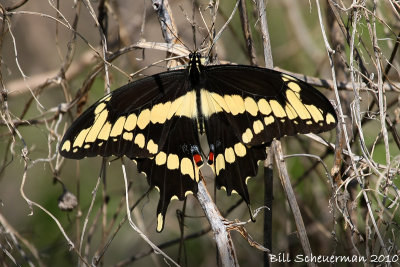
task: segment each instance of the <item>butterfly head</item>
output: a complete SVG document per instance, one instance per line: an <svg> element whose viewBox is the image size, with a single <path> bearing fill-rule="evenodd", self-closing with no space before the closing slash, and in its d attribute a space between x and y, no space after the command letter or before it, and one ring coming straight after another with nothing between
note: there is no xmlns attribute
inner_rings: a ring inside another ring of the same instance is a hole
<svg viewBox="0 0 400 267"><path fill-rule="evenodd" d="M189 67L188 65L189 74L193 83L197 83L199 81L200 75L201 72L203 67L202 62L202 57L200 53L198 52L194 52L189 54Z"/></svg>

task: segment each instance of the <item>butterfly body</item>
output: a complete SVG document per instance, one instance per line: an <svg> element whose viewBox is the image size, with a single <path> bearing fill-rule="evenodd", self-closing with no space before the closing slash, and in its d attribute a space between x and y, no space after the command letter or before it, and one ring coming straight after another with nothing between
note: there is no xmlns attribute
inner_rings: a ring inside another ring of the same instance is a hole
<svg viewBox="0 0 400 267"><path fill-rule="evenodd" d="M202 66L199 54L191 54L189 66L185 69L160 73L128 84L103 97L84 112L71 126L66 133L61 143L60 152L65 157L78 159L91 156L126 156L137 161L138 170L146 174L149 184L160 190L160 198L157 210L157 231L162 231L166 210L171 199L183 200L188 194L196 193L199 179L199 169L205 162L210 165L215 174L217 187L226 190L228 194L239 193L249 205L249 197L246 184L248 178L256 175L258 168L257 162L266 158L265 147L271 143L274 138L301 133L317 133L335 128L337 120L334 109L329 101L313 87L291 76L268 69L242 65L226 65ZM199 135L206 135L209 151L206 155L202 152Z"/></svg>

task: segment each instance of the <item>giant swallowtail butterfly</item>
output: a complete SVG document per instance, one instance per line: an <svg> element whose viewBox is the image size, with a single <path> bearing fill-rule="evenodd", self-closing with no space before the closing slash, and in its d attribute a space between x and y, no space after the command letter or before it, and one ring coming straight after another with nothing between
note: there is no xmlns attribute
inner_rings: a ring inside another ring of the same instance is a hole
<svg viewBox="0 0 400 267"><path fill-rule="evenodd" d="M257 174L258 166L257 162L266 158L265 148L276 138L303 133L318 133L333 129L337 122L335 111L328 99L310 85L291 76L273 70L243 65L217 65L205 66L201 64L199 53L192 53L187 68L156 74L128 84L103 97L85 111L68 129L60 145L61 156L77 159L99 155L105 157L113 155L118 157L125 156L136 161L138 170L146 174L149 185L158 189L160 196L157 211L157 232L162 231L167 207L172 199L183 200L189 194L196 193L199 179L199 169L205 161L215 172L217 188L226 190L228 194L237 193L249 204L249 196L246 183L249 178ZM204 153L200 145L199 134L207 137L209 152Z"/></svg>

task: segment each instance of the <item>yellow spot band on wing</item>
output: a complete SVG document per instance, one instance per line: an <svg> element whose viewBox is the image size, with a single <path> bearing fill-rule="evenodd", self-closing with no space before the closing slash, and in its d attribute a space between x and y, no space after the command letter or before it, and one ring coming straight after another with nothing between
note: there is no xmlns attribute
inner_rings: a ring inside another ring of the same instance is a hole
<svg viewBox="0 0 400 267"><path fill-rule="evenodd" d="M309 111L314 121L318 123L319 121L323 121L324 119L322 114L316 106L312 105L305 105L306 107Z"/></svg>
<svg viewBox="0 0 400 267"><path fill-rule="evenodd" d="M184 175L188 174L193 181L195 179L194 174L194 169L192 161L188 158L182 158L181 163L181 173Z"/></svg>
<svg viewBox="0 0 400 267"><path fill-rule="evenodd" d="M96 115L100 113L106 106L106 104L104 103L100 103L100 105L99 103L95 109L94 114Z"/></svg>
<svg viewBox="0 0 400 267"><path fill-rule="evenodd" d="M225 160L223 155L221 154L219 154L216 158L215 162L216 170L216 175L220 175L219 174L222 169L225 169Z"/></svg>
<svg viewBox="0 0 400 267"><path fill-rule="evenodd" d="M326 123L328 124L335 123L336 121L334 117L331 113L328 113L326 116Z"/></svg>
<svg viewBox="0 0 400 267"><path fill-rule="evenodd" d="M298 116L296 112L291 105L287 103L285 106L285 110L288 116L288 118L292 120L293 119L294 119Z"/></svg>
<svg viewBox="0 0 400 267"><path fill-rule="evenodd" d="M250 128L247 128L245 132L242 135L242 139L244 143L248 143L252 140L253 136L252 132Z"/></svg>
<svg viewBox="0 0 400 267"><path fill-rule="evenodd" d="M245 107L246 111L252 115L253 116L257 116L258 111L258 107L256 102L255 102L253 98L247 96L244 102Z"/></svg>
<svg viewBox="0 0 400 267"><path fill-rule="evenodd" d="M270 105L275 116L276 117L281 118L286 117L286 114L283 108L279 102L275 100L270 100Z"/></svg>
<svg viewBox="0 0 400 267"><path fill-rule="evenodd" d="M243 144L239 142L234 145L234 150L237 156L242 157L244 157L246 154L246 148Z"/></svg>
<svg viewBox="0 0 400 267"><path fill-rule="evenodd" d="M123 137L123 139L127 141L131 141L133 138L133 134L129 132L124 132Z"/></svg>
<svg viewBox="0 0 400 267"><path fill-rule="evenodd" d="M156 165L160 165L158 166L165 164L166 162L167 157L165 152L162 151L158 153L155 158Z"/></svg>
<svg viewBox="0 0 400 267"><path fill-rule="evenodd" d="M85 142L93 142L95 141L105 122L108 116L108 112L107 110L103 110L97 118L95 122L88 133L86 137Z"/></svg>
<svg viewBox="0 0 400 267"><path fill-rule="evenodd" d="M147 149L150 153L154 154L158 152L158 145L154 143L155 142L151 139L150 139L147 144Z"/></svg>
<svg viewBox="0 0 400 267"><path fill-rule="evenodd" d="M299 93L301 90L301 88L297 83L293 82L289 82L288 85L289 88L295 92Z"/></svg>
<svg viewBox="0 0 400 267"><path fill-rule="evenodd" d="M120 135L122 133L126 118L125 116L120 116L114 124L110 134L110 137L116 137Z"/></svg>
<svg viewBox="0 0 400 267"><path fill-rule="evenodd" d="M287 90L286 92L286 96L289 102L299 116L302 120L306 120L311 118L310 114L304 105L300 100L296 94L292 91L291 90Z"/></svg>
<svg viewBox="0 0 400 267"><path fill-rule="evenodd" d="M143 110L139 113L137 121L137 126L141 129L143 129L149 124L150 120L150 110L148 109L144 109L146 110Z"/></svg>
<svg viewBox="0 0 400 267"><path fill-rule="evenodd" d="M65 151L69 152L71 147L71 142L68 140L66 140L62 146L61 151Z"/></svg>
<svg viewBox="0 0 400 267"><path fill-rule="evenodd" d="M258 120L254 122L253 125L253 129L255 134L258 134L264 130L264 126L262 122L259 120Z"/></svg>
<svg viewBox="0 0 400 267"><path fill-rule="evenodd" d="M82 147L83 144L88 132L89 132L90 128L85 129L81 130L81 131L78 135L74 141L73 146L74 147Z"/></svg>
<svg viewBox="0 0 400 267"><path fill-rule="evenodd" d="M150 114L150 119L153 124L159 123L161 124L165 122L166 120L168 111L170 107L170 103L172 102L168 102L164 104L162 103L160 103L154 106L153 107Z"/></svg>
<svg viewBox="0 0 400 267"><path fill-rule="evenodd" d="M271 107L270 106L267 101L268 100L262 99L261 98L258 102L258 108L262 114L267 115L269 115L272 111Z"/></svg>
<svg viewBox="0 0 400 267"><path fill-rule="evenodd" d="M235 161L235 155L234 151L232 147L230 147L225 149L225 161L229 163L234 163Z"/></svg>
<svg viewBox="0 0 400 267"><path fill-rule="evenodd" d="M145 138L143 134L140 133L136 135L134 142L136 144L140 147L138 148L144 148L145 144Z"/></svg>
<svg viewBox="0 0 400 267"><path fill-rule="evenodd" d="M179 159L177 155L175 154L169 154L167 160L167 168L171 170L178 169L179 167Z"/></svg>
<svg viewBox="0 0 400 267"><path fill-rule="evenodd" d="M137 117L136 114L133 113L128 116L124 125L124 129L127 131L132 131L136 126L137 121Z"/></svg>
<svg viewBox="0 0 400 267"><path fill-rule="evenodd" d="M274 121L275 120L273 116L266 116L264 119L264 124L267 125L272 124Z"/></svg>
<svg viewBox="0 0 400 267"><path fill-rule="evenodd" d="M98 139L104 140L108 140L110 133L112 125L108 122L106 122L102 128L98 136Z"/></svg>

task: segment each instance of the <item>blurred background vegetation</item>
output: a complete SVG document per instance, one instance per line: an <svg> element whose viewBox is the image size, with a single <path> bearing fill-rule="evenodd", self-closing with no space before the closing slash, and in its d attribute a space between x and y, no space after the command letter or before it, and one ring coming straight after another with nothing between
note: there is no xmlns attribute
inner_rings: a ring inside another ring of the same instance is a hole
<svg viewBox="0 0 400 267"><path fill-rule="evenodd" d="M0 263L4 266L20 265L59 266L78 265L78 250L89 264L98 256L103 266L122 266L165 265L163 258L155 253L124 220L126 214L121 160L107 158L105 178L99 179L103 159L97 157L78 161L62 159L57 152L57 146L65 130L79 113L106 93L108 79L112 90L142 77L167 70L166 60L150 65L167 57L166 50L149 48L156 42L165 43L152 1L120 1L116 0L80 1L22 1L0 0L0 87L1 91L0 164ZM399 118L399 60L398 51L400 26L400 7L397 1L321 1L322 31L315 1L268 1L266 11L274 63L281 71L293 73L315 85L330 99L341 104L343 122L339 129L349 138L340 138L335 150L304 136L282 138L285 154L304 153L319 156L328 167L327 173L320 162L309 157L294 157L285 159L313 253L317 255L399 255L399 233L399 137L397 133ZM184 202L173 201L169 207L164 231L157 235L155 213L158 197L157 190L148 191L148 183L142 174L138 174L134 163L125 159L131 184L130 193L131 204L140 200L133 210L133 220L155 244L160 246L168 255L185 266L212 266L217 264L217 253L209 224L194 196L187 197L185 214L181 214ZM236 1L185 0L169 0L180 40L191 50L201 47L203 40L208 38L206 27L220 30L234 9ZM277 175L274 182L272 254L290 253L291 257L302 253L292 214ZM216 44L214 52L220 62L251 64L237 9L231 21ZM216 204L228 220L249 220L248 210L244 203L233 207L241 198L236 195L227 197L225 191L216 193ZM232 236L240 264L263 265L263 252L253 247L238 233L233 231ZM257 5L252 1L245 1L258 66L265 66ZM259 175L248 183L253 209L264 204L263 169L261 165ZM263 219L260 215L255 223L249 223L244 227L256 242L263 244ZM108 65L107 76L100 56L104 57L97 19L101 16L107 39L107 57L113 65ZM70 212L59 209L59 198L65 196L65 190L77 197L77 205ZM336 51L331 65L323 38L322 30L326 33L331 48ZM322 135L329 142L334 144L338 134L333 131ZM214 193L214 178L206 175L205 179L210 192ZM336 96L332 80L332 67L335 71L339 92ZM56 220L76 247L72 251ZM194 43L191 22L193 12L197 43ZM26 201L25 197L46 209L48 213ZM178 224L185 215L183 236Z"/></svg>

